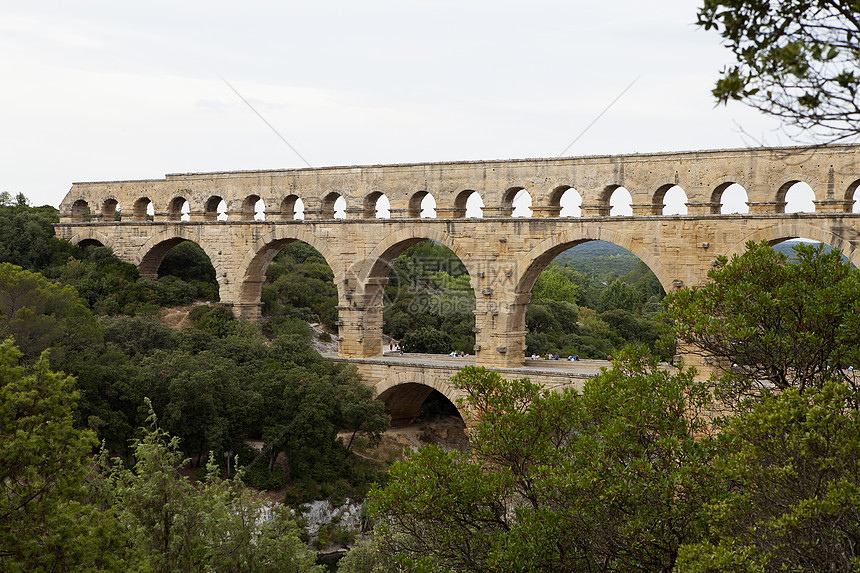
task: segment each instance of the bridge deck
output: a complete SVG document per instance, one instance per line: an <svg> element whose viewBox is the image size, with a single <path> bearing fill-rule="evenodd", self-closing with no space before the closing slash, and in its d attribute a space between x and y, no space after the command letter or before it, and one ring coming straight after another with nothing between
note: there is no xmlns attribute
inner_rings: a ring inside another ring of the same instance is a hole
<svg viewBox="0 0 860 573"><path fill-rule="evenodd" d="M493 367L493 370L505 373L506 377L555 376L570 378L590 378L599 373L601 368L609 368L612 364L606 360L581 359L577 361L570 361L566 359L552 360L540 359L534 360L527 358L524 365L520 367L504 368ZM468 365L475 366L475 356L462 358L445 355L410 353L388 352L384 353L382 357L360 358L345 358L333 353L324 353L323 356L333 360L359 364L375 364L393 367L416 367L430 369L449 370L453 373Z"/></svg>
<svg viewBox="0 0 860 573"><path fill-rule="evenodd" d="M465 396L462 390L451 385L449 379L466 365L475 365L475 357L459 358L443 355L386 352L381 357L341 357L332 353L324 353L323 356L332 360L352 364L357 368L366 384L374 387L376 394L386 405L386 410L396 423L404 423L417 417L425 400L433 390L439 391L455 405ZM493 366L492 370L507 379L529 378L531 382L552 390L571 388L581 391L585 383L611 364L605 360L585 360L573 361L565 360L526 359L525 365L517 367L503 367ZM468 425L474 422L467 412L461 410L461 414ZM672 368L668 365L661 364L661 368Z"/></svg>

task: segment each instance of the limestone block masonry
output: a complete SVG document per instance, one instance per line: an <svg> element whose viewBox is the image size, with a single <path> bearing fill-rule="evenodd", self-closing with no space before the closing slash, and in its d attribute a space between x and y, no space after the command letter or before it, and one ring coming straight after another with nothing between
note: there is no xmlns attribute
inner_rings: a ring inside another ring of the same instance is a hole
<svg viewBox="0 0 860 573"><path fill-rule="evenodd" d="M523 365L526 310L536 278L547 264L562 251L585 241L604 240L627 249L648 264L666 290L703 283L716 255L741 253L747 240L776 242L795 237L814 239L840 249L856 265L860 266L860 214L853 213L854 193L860 185L860 145L837 145L817 148L787 147L562 158L339 167L261 171L176 174L153 180L75 183L61 204L57 236L75 243L109 245L120 258L138 265L142 275L154 277L164 255L178 243L189 239L201 245L216 269L221 299L240 317L259 318L261 286L268 266L278 251L294 240L304 241L320 251L332 268L339 294L339 356L346 358L372 358L382 354L383 290L391 263L409 246L427 238L451 248L467 268L476 297L476 364L507 369ZM815 213L785 213L786 193L797 182L809 183L815 194ZM745 188L749 213L720 214L722 194L733 183ZM687 215L662 216L664 195L676 184L686 193ZM622 186L631 194L633 216L610 216L610 195ZM581 198L581 217L560 217L562 196L571 189ZM523 190L531 196L532 217L512 217L514 197ZM476 192L484 203L481 218L466 218L466 201ZM390 218L376 218L378 203L383 194L390 202ZM429 194L435 202L435 218L422 217L422 204ZM345 200L345 209L338 215L337 206ZM218 204L227 206L219 217ZM264 220L258 211L264 205Z"/></svg>

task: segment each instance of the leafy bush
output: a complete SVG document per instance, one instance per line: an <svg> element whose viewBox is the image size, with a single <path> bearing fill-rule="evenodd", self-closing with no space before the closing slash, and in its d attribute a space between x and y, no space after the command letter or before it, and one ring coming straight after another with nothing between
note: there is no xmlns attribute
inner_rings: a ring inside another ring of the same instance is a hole
<svg viewBox="0 0 860 573"><path fill-rule="evenodd" d="M442 354L446 354L452 351L453 342L450 336L446 333L433 328L427 327L416 331L407 333L400 342L401 347L404 352L417 353Z"/></svg>

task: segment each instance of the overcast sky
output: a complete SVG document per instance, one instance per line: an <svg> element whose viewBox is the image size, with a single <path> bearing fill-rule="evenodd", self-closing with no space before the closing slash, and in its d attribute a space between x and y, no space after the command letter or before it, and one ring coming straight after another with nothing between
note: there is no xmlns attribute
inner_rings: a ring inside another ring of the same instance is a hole
<svg viewBox="0 0 860 573"><path fill-rule="evenodd" d="M789 144L774 122L739 104L715 108L710 91L720 69L731 61L717 34L695 27L697 1L683 0L594 2L562 1L369 1L359 2L143 2L5 2L0 11L1 191L22 192L35 204L58 205L74 181L160 178L168 173L305 167L305 163L220 79L225 78L313 166L546 157L557 156L635 79L633 86L570 148L566 155L619 154Z"/></svg>

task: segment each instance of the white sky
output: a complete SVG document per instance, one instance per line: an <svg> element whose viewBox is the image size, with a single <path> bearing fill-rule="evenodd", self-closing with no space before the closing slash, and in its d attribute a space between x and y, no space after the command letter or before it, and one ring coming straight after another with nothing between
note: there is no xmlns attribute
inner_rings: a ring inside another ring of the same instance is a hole
<svg viewBox="0 0 860 573"><path fill-rule="evenodd" d="M570 1L326 1L311 2L38 2L6 2L0 9L0 146L0 191L23 192L35 204L58 204L74 181L161 178L166 173L303 167L303 163L219 78L225 77L313 166L546 157L557 156L635 77L639 80L569 151L566 155L670 151L789 144L774 122L739 104L715 108L710 91L720 69L732 60L716 34L695 27L697 0L592 2Z"/></svg>

